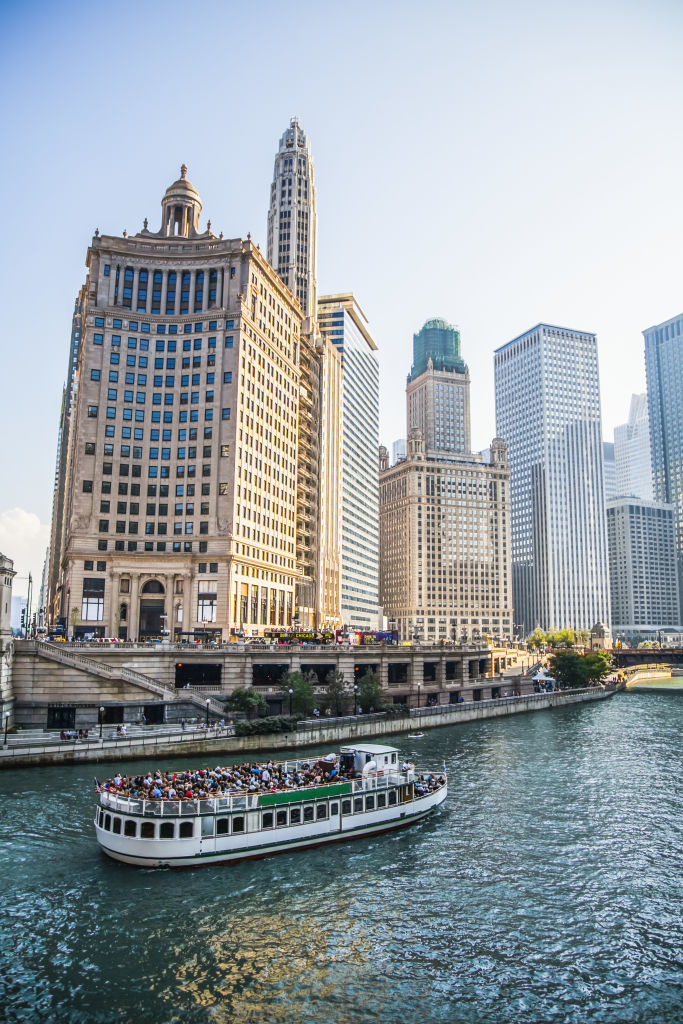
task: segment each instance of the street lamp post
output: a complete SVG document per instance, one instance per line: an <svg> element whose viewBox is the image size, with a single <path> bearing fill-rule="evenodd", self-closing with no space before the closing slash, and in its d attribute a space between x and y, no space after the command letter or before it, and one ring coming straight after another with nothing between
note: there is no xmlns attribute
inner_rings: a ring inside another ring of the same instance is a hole
<svg viewBox="0 0 683 1024"><path fill-rule="evenodd" d="M10 715L10 711L5 711L4 716L4 746L7 746L7 740L8 726Z"/></svg>
<svg viewBox="0 0 683 1024"><path fill-rule="evenodd" d="M103 733L103 723L104 707L100 705L99 712L99 737L102 741Z"/></svg>
<svg viewBox="0 0 683 1024"><path fill-rule="evenodd" d="M359 688L357 684L354 684L354 716L358 715L357 714L357 708L358 696Z"/></svg>
<svg viewBox="0 0 683 1024"><path fill-rule="evenodd" d="M292 715L292 704L293 694L294 692L292 688L288 688L289 700L289 712L290 718Z"/></svg>
<svg viewBox="0 0 683 1024"><path fill-rule="evenodd" d="M206 727L208 730L209 722L209 716L210 698L206 698Z"/></svg>
<svg viewBox="0 0 683 1024"><path fill-rule="evenodd" d="M422 683L418 681L417 683L418 697L418 710L421 706L421 689Z"/></svg>

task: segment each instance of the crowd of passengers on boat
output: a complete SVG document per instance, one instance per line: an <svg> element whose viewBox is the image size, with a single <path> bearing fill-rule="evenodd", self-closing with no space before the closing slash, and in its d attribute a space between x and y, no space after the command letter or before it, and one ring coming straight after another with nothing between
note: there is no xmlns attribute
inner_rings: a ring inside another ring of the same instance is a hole
<svg viewBox="0 0 683 1024"><path fill-rule="evenodd" d="M304 762L292 767L270 761L266 764L246 763L237 766L179 772L148 771L145 775L129 776L120 773L96 786L98 791L138 799L179 801L217 798L242 794L267 793L292 790L302 790L354 778L354 771L344 771L333 754L314 762ZM441 775L425 774L415 779L417 793L424 793L439 788L445 780ZM414 764L404 761L401 772L414 771Z"/></svg>

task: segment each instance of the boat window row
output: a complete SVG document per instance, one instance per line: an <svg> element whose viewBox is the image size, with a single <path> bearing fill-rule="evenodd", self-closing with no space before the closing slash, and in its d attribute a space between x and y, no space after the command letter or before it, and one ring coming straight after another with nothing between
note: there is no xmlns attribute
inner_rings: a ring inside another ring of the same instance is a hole
<svg viewBox="0 0 683 1024"><path fill-rule="evenodd" d="M100 828L125 837L147 839L176 839L193 838L195 834L195 821L139 821L133 818L123 819L100 808L98 812L98 824ZM260 824L253 820L258 812L253 813L249 831L269 830L324 820L339 813L339 801L322 801L298 806L261 811ZM341 800L341 811L344 816L397 805L397 790L392 790L387 793L370 794ZM223 817L206 816L201 818L201 837L222 836L246 832L246 815L233 815Z"/></svg>

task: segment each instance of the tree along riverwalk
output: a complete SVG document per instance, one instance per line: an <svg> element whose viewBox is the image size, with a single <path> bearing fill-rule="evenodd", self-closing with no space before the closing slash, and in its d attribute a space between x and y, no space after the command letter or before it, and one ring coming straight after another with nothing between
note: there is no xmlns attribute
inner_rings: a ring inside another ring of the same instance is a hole
<svg viewBox="0 0 683 1024"><path fill-rule="evenodd" d="M230 735L229 728L190 732L167 730L149 735L111 739L92 738L82 741L31 743L25 746L15 742L0 751L0 769L38 765L164 758L174 755L190 756L219 753L237 754L263 751L288 750L300 747L336 745L357 739L372 739L407 732L577 704L605 699L617 692L618 687L609 686L545 693L412 709L409 714L393 717L381 713L335 719L298 721L295 732L242 736Z"/></svg>

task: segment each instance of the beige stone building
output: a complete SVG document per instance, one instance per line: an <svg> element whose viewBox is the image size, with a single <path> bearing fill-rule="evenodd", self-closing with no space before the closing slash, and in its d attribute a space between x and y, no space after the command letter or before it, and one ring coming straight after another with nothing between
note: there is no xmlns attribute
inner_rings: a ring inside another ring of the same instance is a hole
<svg viewBox="0 0 683 1024"><path fill-rule="evenodd" d="M292 623L298 570L296 548L297 474L302 308L251 240L225 239L199 227L201 201L184 168L163 197L161 229L121 237L95 234L87 253L88 276L77 309L80 334L69 387L71 399L58 456L56 505L62 520L52 532L51 610L70 634L142 638L168 630L173 636L207 634L225 639L239 632L255 633Z"/></svg>
<svg viewBox="0 0 683 1024"><path fill-rule="evenodd" d="M495 438L486 457L469 451L469 373L460 355L460 333L442 320L429 321L414 339L414 362L407 389L407 418L409 429L406 458L389 467L388 450L380 448L380 598L390 625L398 629L401 641L419 639L429 643L477 638L483 635L504 638L513 635L511 572L509 472L505 442Z"/></svg>
<svg viewBox="0 0 683 1024"><path fill-rule="evenodd" d="M13 725L14 709L14 695L11 674L13 650L11 622L12 594L13 580L16 574L11 559L0 553L0 727L4 734L5 724Z"/></svg>

